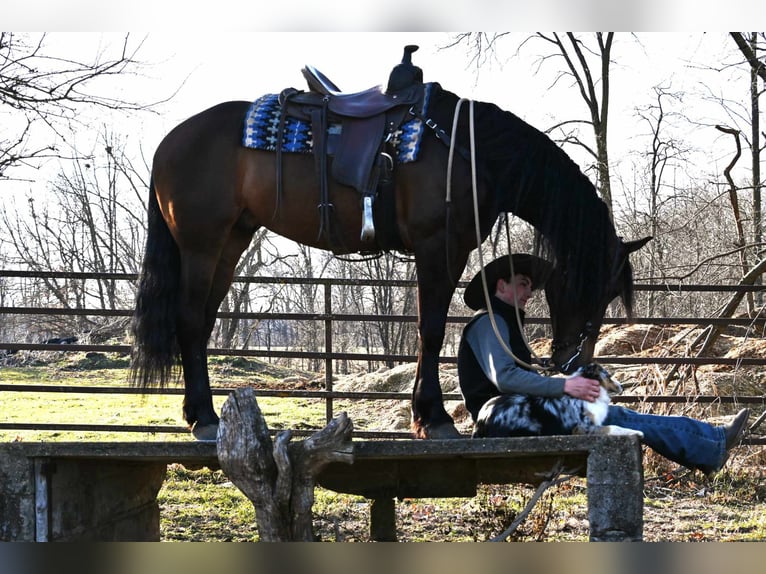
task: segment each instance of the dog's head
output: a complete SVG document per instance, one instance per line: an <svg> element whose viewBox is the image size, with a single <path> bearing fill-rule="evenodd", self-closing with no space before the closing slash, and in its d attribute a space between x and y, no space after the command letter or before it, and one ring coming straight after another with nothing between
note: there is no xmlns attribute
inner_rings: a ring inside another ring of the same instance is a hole
<svg viewBox="0 0 766 574"><path fill-rule="evenodd" d="M602 387L606 390L609 395L618 395L622 393L623 389L619 382L611 377L610 373L603 367L597 363L593 362L577 369L576 373L583 377L599 381Z"/></svg>

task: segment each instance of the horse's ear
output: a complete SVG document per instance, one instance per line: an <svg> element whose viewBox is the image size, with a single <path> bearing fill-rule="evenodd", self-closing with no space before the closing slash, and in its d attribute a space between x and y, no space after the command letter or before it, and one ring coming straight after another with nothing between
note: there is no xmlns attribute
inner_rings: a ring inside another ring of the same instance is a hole
<svg viewBox="0 0 766 574"><path fill-rule="evenodd" d="M623 254L621 275L622 277L622 291L621 296L626 312L628 319L632 318L633 294L633 278L632 269L628 262L628 258L631 253L640 249L653 238L648 236L641 239L627 242L622 241L622 250Z"/></svg>
<svg viewBox="0 0 766 574"><path fill-rule="evenodd" d="M621 243L626 257L633 252L639 250L649 242L654 237L648 236L641 239Z"/></svg>

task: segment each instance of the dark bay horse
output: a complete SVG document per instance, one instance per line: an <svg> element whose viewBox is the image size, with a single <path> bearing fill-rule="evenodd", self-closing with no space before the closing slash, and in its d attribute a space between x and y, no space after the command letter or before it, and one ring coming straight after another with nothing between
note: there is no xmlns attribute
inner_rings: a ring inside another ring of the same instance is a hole
<svg viewBox="0 0 766 574"><path fill-rule="evenodd" d="M318 231L322 225L317 207L320 190L312 155L285 153L281 160L282 193L276 210L278 173L273 152L243 148L240 144L243 120L251 102L235 101L219 104L181 123L164 138L154 156L148 211L148 237L134 320L133 381L143 386L169 382L180 360L185 384L184 417L197 438L214 440L218 419L213 407L207 367L207 346L218 307L230 287L236 263L257 229L263 226L280 235L306 245L345 253L366 252L382 247L360 240L362 207L359 194L351 187L329 182L329 198L334 207L332 225L337 240L332 244ZM544 134L494 104L474 102L478 205L481 237L485 239L501 212L510 212L530 223L539 234L536 251L555 263L546 289L553 325L552 363L570 371L590 361L607 305L620 295L629 314L632 300L632 270L627 256L648 241L623 242L616 234L605 205L592 184L569 157ZM394 173L395 223L403 251L415 256L418 283L419 335L418 362L412 397L413 433L419 438L449 438L458 434L444 406L437 372L449 303L471 252L477 247L470 161L456 153L452 177L451 208L445 202L448 147L431 131L426 130L417 161L396 166ZM449 135L458 97L435 84L426 116ZM455 144L469 150L468 106L461 107Z"/></svg>

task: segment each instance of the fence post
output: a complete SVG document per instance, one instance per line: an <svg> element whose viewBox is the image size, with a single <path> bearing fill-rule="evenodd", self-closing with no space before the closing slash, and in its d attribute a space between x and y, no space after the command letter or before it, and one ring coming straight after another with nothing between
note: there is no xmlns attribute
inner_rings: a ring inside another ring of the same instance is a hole
<svg viewBox="0 0 766 574"><path fill-rule="evenodd" d="M324 308L325 318L324 322L325 334L325 386L328 393L333 391L332 342L332 299L331 294L332 286L331 282L324 282ZM326 399L326 422L329 423L334 419L333 398L329 395Z"/></svg>

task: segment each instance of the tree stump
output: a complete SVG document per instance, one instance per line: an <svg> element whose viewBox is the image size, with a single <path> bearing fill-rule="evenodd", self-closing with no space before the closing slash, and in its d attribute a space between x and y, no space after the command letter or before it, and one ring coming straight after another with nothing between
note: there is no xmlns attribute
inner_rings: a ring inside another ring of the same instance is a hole
<svg viewBox="0 0 766 574"><path fill-rule="evenodd" d="M278 432L273 442L252 388L244 388L232 393L223 406L217 438L217 452L221 468L227 476L247 497L255 507L257 527L261 541L314 541L312 508L317 474L330 462L353 463L353 446L351 442L352 423L344 411L324 428L303 441L290 443L293 434L289 431Z"/></svg>

